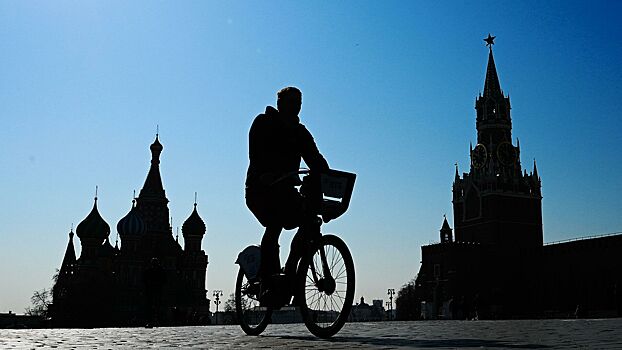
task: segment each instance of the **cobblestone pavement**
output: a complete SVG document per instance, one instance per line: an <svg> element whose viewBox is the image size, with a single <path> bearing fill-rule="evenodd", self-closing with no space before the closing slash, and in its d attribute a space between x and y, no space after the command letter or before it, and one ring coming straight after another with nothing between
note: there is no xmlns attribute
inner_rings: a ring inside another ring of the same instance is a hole
<svg viewBox="0 0 622 350"><path fill-rule="evenodd" d="M255 349L404 349L414 348L429 349L477 348L482 349L509 349L612 348L622 349L622 319L605 319L601 320L531 320L509 321L428 321L410 322L348 323L342 331L330 340L322 340L311 335L302 324L282 325L270 325L262 335L257 337L246 336L238 326L219 326L163 328L54 329L26 330L0 330L0 349L39 349L43 348L82 349L132 348L137 349L154 348Z"/></svg>

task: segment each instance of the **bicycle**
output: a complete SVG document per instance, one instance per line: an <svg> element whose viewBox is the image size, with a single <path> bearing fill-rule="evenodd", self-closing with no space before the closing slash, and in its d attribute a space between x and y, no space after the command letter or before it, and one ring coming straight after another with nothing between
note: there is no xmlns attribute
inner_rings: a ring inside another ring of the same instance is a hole
<svg viewBox="0 0 622 350"><path fill-rule="evenodd" d="M306 246L298 264L291 288L293 292L294 302L299 308L303 320L308 330L313 334L322 338L332 337L343 327L349 316L354 298L355 280L355 272L352 256L345 242L337 236L330 234L322 235L321 228L322 221L327 222L342 215L348 208L356 178L356 174L334 170L329 170L320 174L321 190L321 204L314 216L318 221L318 231L311 240L305 242ZM259 302L261 283L257 277L261 258L259 245L250 245L239 254L235 264L240 265L236 281L235 295L236 315L242 329L248 335L260 335L271 321L273 308L261 306ZM295 175L309 174L309 170L299 170ZM287 296L290 301L292 296L288 293Z"/></svg>

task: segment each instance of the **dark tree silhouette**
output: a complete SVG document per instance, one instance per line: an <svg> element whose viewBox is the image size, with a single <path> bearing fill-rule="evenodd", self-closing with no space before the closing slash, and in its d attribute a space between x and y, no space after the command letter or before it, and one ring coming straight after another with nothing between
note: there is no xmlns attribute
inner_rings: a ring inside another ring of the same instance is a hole
<svg viewBox="0 0 622 350"><path fill-rule="evenodd" d="M229 298L224 304L224 311L226 312L235 311L235 294L233 293L231 293Z"/></svg>
<svg viewBox="0 0 622 350"><path fill-rule="evenodd" d="M32 305L25 309L25 314L31 316L35 316L48 317L48 308L52 301L52 293L51 289L42 289L33 293L31 300Z"/></svg>
<svg viewBox="0 0 622 350"><path fill-rule="evenodd" d="M419 301L416 296L415 285L415 278L406 284L398 291L397 296L395 300L396 304L396 320L414 320L419 319L420 309Z"/></svg>

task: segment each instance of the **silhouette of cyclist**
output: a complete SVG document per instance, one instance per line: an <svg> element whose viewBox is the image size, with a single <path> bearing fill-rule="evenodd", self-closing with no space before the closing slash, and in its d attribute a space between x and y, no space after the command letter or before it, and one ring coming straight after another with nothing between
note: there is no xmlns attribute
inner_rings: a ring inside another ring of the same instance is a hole
<svg viewBox="0 0 622 350"><path fill-rule="evenodd" d="M301 122L298 115L301 109L302 93L297 87L286 87L277 92L277 109L267 105L265 112L255 117L249 133L249 157L250 161L246 181L246 204L258 220L266 229L261 241L261 263L258 275L262 282L261 286L260 301L273 299L279 288L276 277L281 271L278 240L283 229L289 230L300 227L292 241L284 272L286 276L293 276L304 245L305 235L313 231L313 225L318 225L317 218L308 207L310 202L303 200L303 195L294 187L301 184L300 178L294 173L299 170L302 158L313 173L329 169L328 164L319 151L311 134ZM319 177L311 175L306 178L301 192L306 193L305 187L319 186Z"/></svg>

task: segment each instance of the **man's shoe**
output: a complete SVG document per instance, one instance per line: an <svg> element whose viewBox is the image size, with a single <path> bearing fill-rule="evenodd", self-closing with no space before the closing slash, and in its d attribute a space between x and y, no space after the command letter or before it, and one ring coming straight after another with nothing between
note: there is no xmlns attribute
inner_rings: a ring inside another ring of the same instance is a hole
<svg viewBox="0 0 622 350"><path fill-rule="evenodd" d="M285 300L286 295L289 288L287 287L285 275L281 274L276 274L269 277L271 278L264 280L261 284L261 289L259 296L260 306L265 307L269 307L279 309L283 306L286 305L289 299Z"/></svg>

